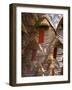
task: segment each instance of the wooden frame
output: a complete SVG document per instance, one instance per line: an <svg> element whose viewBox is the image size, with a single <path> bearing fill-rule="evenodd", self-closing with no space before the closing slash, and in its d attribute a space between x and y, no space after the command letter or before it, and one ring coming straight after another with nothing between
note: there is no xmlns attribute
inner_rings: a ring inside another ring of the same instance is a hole
<svg viewBox="0 0 72 90"><path fill-rule="evenodd" d="M10 73L9 71L10 75L9 82L10 80L9 84L12 86L23 86L34 85L38 85L53 84L68 83L70 82L70 7L62 6L54 6L44 5L40 5L26 4L10 4L10 65L9 63L10 67ZM17 47L16 49L17 45L17 35L16 37L17 33L17 25L16 27L17 23L17 20L16 22L17 18L17 8L20 8L18 7L25 8L25 7L32 8L37 8L38 9L39 8L44 9L48 9L63 10L68 11L68 23L67 21L68 27L68 34L67 32L68 36L68 39L67 37L68 43L68 48L67 46L68 50L68 53L67 51L68 55L67 61L68 59L67 63L68 62L67 64L68 66L67 70L68 68L67 76L68 74L67 80L58 81L54 81L48 82L49 81L36 82L22 83L24 82L20 83L17 83L17 63L16 65L17 61L17 55L16 57L17 53L16 55L17 51Z"/></svg>

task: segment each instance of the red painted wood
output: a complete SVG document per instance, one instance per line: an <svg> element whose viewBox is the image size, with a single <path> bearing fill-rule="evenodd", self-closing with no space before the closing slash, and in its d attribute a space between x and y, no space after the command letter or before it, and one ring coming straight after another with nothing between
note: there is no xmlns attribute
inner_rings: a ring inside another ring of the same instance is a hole
<svg viewBox="0 0 72 90"><path fill-rule="evenodd" d="M39 43L43 43L44 41L44 28L40 28L39 31Z"/></svg>

